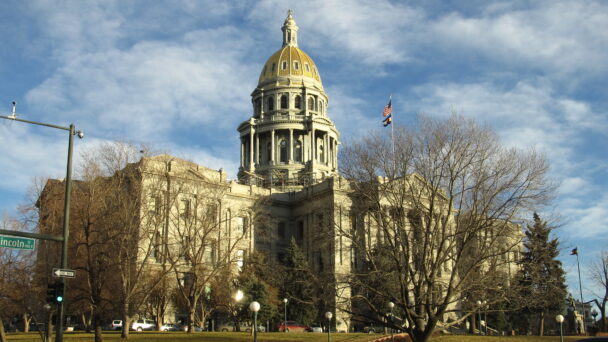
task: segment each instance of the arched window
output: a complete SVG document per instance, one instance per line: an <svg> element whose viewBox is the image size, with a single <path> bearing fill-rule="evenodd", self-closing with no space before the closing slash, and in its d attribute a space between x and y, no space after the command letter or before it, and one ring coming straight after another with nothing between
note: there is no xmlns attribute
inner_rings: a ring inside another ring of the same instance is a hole
<svg viewBox="0 0 608 342"><path fill-rule="evenodd" d="M257 115L259 115L261 111L261 100L262 99L258 98L254 101L254 113Z"/></svg>
<svg viewBox="0 0 608 342"><path fill-rule="evenodd" d="M308 110L314 110L314 99L313 97L309 97L308 102Z"/></svg>
<svg viewBox="0 0 608 342"><path fill-rule="evenodd" d="M297 109L301 109L301 97L302 96L299 95L295 96L294 103L294 107Z"/></svg>
<svg viewBox="0 0 608 342"><path fill-rule="evenodd" d="M319 101L319 112L322 113L323 113L323 101Z"/></svg>
<svg viewBox="0 0 608 342"><path fill-rule="evenodd" d="M267 100L267 110L270 111L274 110L274 98L273 96L269 96Z"/></svg>
<svg viewBox="0 0 608 342"><path fill-rule="evenodd" d="M288 96L285 94L283 94L280 99L281 109L288 109Z"/></svg>
<svg viewBox="0 0 608 342"><path fill-rule="evenodd" d="M281 163L287 163L287 150L288 152L287 145L287 141L284 139L282 139L280 143L279 159Z"/></svg>
<svg viewBox="0 0 608 342"><path fill-rule="evenodd" d="M323 162L325 159L325 148L323 142L323 138L319 138L321 137L317 138L318 154L318 161Z"/></svg>
<svg viewBox="0 0 608 342"><path fill-rule="evenodd" d="M295 142L294 149L294 160L297 162L302 162L302 144L299 140Z"/></svg>

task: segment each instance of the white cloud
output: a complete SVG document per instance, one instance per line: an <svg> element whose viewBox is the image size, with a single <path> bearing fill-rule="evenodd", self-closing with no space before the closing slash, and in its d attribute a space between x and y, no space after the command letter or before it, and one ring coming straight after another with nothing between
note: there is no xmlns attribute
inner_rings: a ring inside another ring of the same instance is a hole
<svg viewBox="0 0 608 342"><path fill-rule="evenodd" d="M523 66L527 68L535 67L558 74L584 72L590 73L599 72L604 73L608 70L604 61L608 53L608 37L603 33L608 31L608 7L605 3L597 1L545 1L536 3L534 7L515 9L510 6L490 11L477 17L466 17L460 13L452 13L441 18L432 24L428 30L437 38L436 43L446 49L469 50L480 52L487 56L517 68Z"/></svg>
<svg viewBox="0 0 608 342"><path fill-rule="evenodd" d="M132 139L144 140L148 137L167 134L169 129L183 129L198 125L201 130L212 127L233 128L233 122L219 119L228 115L233 119L239 114L243 120L249 110L248 95L257 74L257 66L246 63L248 40L238 31L229 27L187 33L179 42L144 41L124 51L116 49L85 55L60 69L42 84L28 93L27 99L31 107L62 118L85 123L89 127L82 127L92 134L119 137L128 136Z"/></svg>

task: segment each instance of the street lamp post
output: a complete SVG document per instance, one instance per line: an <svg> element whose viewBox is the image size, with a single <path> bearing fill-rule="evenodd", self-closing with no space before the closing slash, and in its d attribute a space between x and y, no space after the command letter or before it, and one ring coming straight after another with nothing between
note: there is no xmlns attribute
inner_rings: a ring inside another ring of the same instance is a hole
<svg viewBox="0 0 608 342"><path fill-rule="evenodd" d="M13 101L13 106L12 115L8 116L0 116L0 118L27 123L42 126L69 131L68 151L66 172L64 200L64 211L62 237L58 239L57 237L47 236L40 234L27 233L18 234L21 236L31 237L39 239L58 241L62 241L61 258L61 269L67 269L68 244L70 215L71 187L72 161L73 139L74 135L78 135L79 138L84 138L84 133L81 131L76 131L73 123L67 127L50 124L27 120L17 118L16 109L16 102ZM63 332L64 300L57 302L56 342L63 342ZM63 284L64 292L66 287L65 278L61 277L58 281ZM3 231L2 234L17 235L10 232Z"/></svg>
<svg viewBox="0 0 608 342"><path fill-rule="evenodd" d="M482 302L478 300L476 303L477 303L478 308L479 326L479 333L481 336L482 332L481 317L481 308Z"/></svg>
<svg viewBox="0 0 608 342"><path fill-rule="evenodd" d="M283 327L284 325L284 332L287 333L287 307L288 299L286 298L283 299L284 305L284 322Z"/></svg>
<svg viewBox="0 0 608 342"><path fill-rule="evenodd" d="M558 322L560 326L560 342L562 342L564 341L563 336L563 330L562 325L563 327L564 317L561 315L557 315L555 318L556 322Z"/></svg>
<svg viewBox="0 0 608 342"><path fill-rule="evenodd" d="M484 325L485 335L488 336L488 327L487 314L487 310L488 306L487 305L487 301L485 300L483 301L484 317Z"/></svg>
<svg viewBox="0 0 608 342"><path fill-rule="evenodd" d="M393 302L389 302L388 305L388 306L390 310L390 328L389 326L391 337L391 341L394 341L393 334L393 329L392 325L393 321L393 309L395 305Z"/></svg>
<svg viewBox="0 0 608 342"><path fill-rule="evenodd" d="M251 301L249 308L254 314L254 325L253 330L254 342L257 342L257 314L260 309L260 305L257 301L253 301L252 303Z"/></svg>
<svg viewBox="0 0 608 342"><path fill-rule="evenodd" d="M325 313L325 316L328 320L327 330L328 336L328 342L331 342L330 334L331 320L333 316L332 312L329 312L329 311Z"/></svg>

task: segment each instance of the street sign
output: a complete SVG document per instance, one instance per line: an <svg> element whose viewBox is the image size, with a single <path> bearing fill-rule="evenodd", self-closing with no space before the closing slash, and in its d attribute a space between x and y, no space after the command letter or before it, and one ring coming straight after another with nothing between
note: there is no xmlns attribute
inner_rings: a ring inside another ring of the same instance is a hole
<svg viewBox="0 0 608 342"><path fill-rule="evenodd" d="M70 278L74 278L75 276L75 272L74 270L66 269L53 268L53 272L52 273L54 277Z"/></svg>
<svg viewBox="0 0 608 342"><path fill-rule="evenodd" d="M33 250L35 246L35 239L20 237L8 236L0 235L0 247L10 248L15 249L29 250Z"/></svg>

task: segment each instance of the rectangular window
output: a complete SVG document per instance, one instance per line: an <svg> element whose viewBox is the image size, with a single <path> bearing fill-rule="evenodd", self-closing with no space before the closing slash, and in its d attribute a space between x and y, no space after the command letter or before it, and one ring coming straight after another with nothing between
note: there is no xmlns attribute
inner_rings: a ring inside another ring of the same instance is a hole
<svg viewBox="0 0 608 342"><path fill-rule="evenodd" d="M191 203L189 199L182 199L180 202L180 217L185 221L186 221L190 218L191 212L191 207L190 209Z"/></svg>
<svg viewBox="0 0 608 342"><path fill-rule="evenodd" d="M236 231L239 233L243 234L245 231L245 218L243 217L236 217L235 221L236 227Z"/></svg>
<svg viewBox="0 0 608 342"><path fill-rule="evenodd" d="M304 237L304 223L303 221L299 221L298 224L298 228L297 235L296 237L298 241L302 241Z"/></svg>
<svg viewBox="0 0 608 342"><path fill-rule="evenodd" d="M236 262L238 270L241 271L244 265L244 263L246 252L245 250L237 250L237 258Z"/></svg>
<svg viewBox="0 0 608 342"><path fill-rule="evenodd" d="M213 242L208 246L206 246L205 251L204 257L205 263L211 264L211 265L215 264L215 243Z"/></svg>
<svg viewBox="0 0 608 342"><path fill-rule="evenodd" d="M286 233L285 222L279 222L278 225L277 230L278 228L278 238L282 240L284 240L286 237Z"/></svg>

